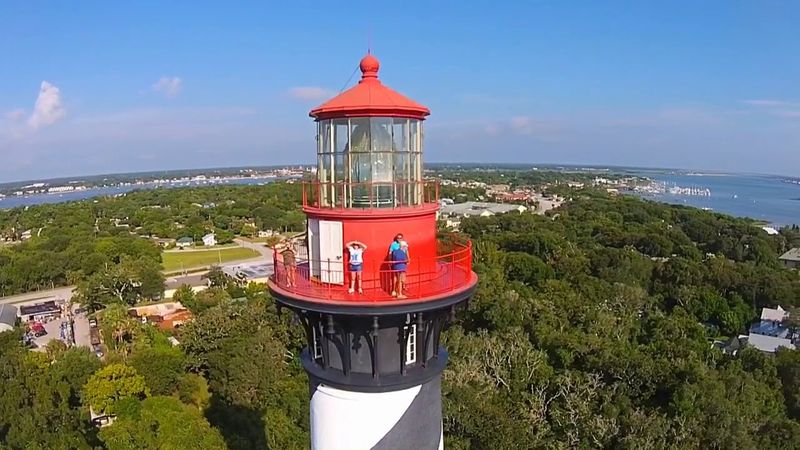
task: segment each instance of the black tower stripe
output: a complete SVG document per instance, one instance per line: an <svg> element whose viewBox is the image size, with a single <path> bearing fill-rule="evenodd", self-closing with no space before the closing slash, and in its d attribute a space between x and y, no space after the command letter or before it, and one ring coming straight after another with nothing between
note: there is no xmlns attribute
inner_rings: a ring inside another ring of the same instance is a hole
<svg viewBox="0 0 800 450"><path fill-rule="evenodd" d="M437 450L442 439L441 380L440 375L423 384L419 392L400 419L384 437L374 446L372 450L401 450L405 449L424 450Z"/></svg>

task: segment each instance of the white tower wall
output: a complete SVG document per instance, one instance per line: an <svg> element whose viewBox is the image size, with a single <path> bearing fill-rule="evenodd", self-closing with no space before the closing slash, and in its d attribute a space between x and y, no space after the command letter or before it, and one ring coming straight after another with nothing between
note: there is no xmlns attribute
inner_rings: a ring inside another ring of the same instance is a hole
<svg viewBox="0 0 800 450"><path fill-rule="evenodd" d="M426 383L402 390L372 393L348 391L321 384L317 385L312 395L310 408L311 446L312 450L371 450L407 448L416 450L443 449L441 414L441 398L439 377Z"/></svg>

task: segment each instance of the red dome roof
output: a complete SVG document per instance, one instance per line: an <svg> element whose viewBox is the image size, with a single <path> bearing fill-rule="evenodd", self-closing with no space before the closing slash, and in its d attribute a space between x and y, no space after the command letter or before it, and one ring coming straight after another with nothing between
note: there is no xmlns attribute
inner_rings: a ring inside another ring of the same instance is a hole
<svg viewBox="0 0 800 450"><path fill-rule="evenodd" d="M378 78L378 73L380 66L378 59L368 53L360 62L362 78L358 84L323 104L312 110L309 115L317 119L375 116L392 117L405 117L423 119L431 113L428 108L389 88L381 83Z"/></svg>

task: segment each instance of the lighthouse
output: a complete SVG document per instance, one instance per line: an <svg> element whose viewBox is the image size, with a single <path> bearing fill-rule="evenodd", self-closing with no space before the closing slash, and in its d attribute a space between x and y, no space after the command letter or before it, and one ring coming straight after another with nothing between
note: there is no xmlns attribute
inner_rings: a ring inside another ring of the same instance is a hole
<svg viewBox="0 0 800 450"><path fill-rule="evenodd" d="M293 311L305 331L308 343L300 358L310 378L311 449L443 449L441 377L449 356L440 342L441 331L454 319L457 308L471 298L478 280L472 269L472 244L465 238L437 231L437 213L440 207L438 183L423 178L423 122L430 113L429 109L384 85L379 79L380 62L369 53L360 62L361 78L358 84L309 112L316 123L317 170L314 179L303 184L303 209L307 218L306 251L284 257L277 251L269 288L279 307Z"/></svg>

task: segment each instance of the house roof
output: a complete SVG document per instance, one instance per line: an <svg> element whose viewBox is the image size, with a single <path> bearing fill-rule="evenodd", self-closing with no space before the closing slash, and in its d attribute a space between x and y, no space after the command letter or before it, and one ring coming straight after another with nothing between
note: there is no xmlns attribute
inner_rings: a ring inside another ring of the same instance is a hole
<svg viewBox="0 0 800 450"><path fill-rule="evenodd" d="M137 316L162 316L171 314L180 311L185 310L185 307L179 302L163 302L165 303L160 303L130 308L128 311L133 313Z"/></svg>
<svg viewBox="0 0 800 450"><path fill-rule="evenodd" d="M20 307L20 314L24 316L28 315L32 315L44 313L56 312L60 312L60 308L55 304L55 301L49 301L34 305L24 306Z"/></svg>
<svg viewBox="0 0 800 450"><path fill-rule="evenodd" d="M788 251L779 257L780 260L785 261L789 261L800 262L800 248L793 248Z"/></svg>
<svg viewBox="0 0 800 450"><path fill-rule="evenodd" d="M193 242L193 238L191 237L185 236L187 237L182 237L177 240L177 243L191 243Z"/></svg>
<svg viewBox="0 0 800 450"><path fill-rule="evenodd" d="M751 325L750 330L750 334L756 334L784 338L789 336L789 328L785 326L780 322L769 320L761 320Z"/></svg>
<svg viewBox="0 0 800 450"><path fill-rule="evenodd" d="M209 233L205 235L201 238L204 239L211 238L215 237L215 233Z"/></svg>
<svg viewBox="0 0 800 450"><path fill-rule="evenodd" d="M347 90L312 110L309 115L318 120L332 118L383 116L384 117L406 117L422 119L430 114L429 109L382 84L378 78L380 63L373 55L367 54L360 62L362 77L357 85Z"/></svg>
<svg viewBox="0 0 800 450"><path fill-rule="evenodd" d="M780 322L784 320L788 316L788 312L779 305L776 309L768 308L762 308L761 316L761 320Z"/></svg>
<svg viewBox="0 0 800 450"><path fill-rule="evenodd" d="M8 325L12 327L15 325L18 313L17 307L13 305L9 304L0 304L0 323Z"/></svg>
<svg viewBox="0 0 800 450"><path fill-rule="evenodd" d="M737 350L741 348L741 342L740 338L736 336L732 336L727 342L725 345L729 350Z"/></svg>
<svg viewBox="0 0 800 450"><path fill-rule="evenodd" d="M750 334L748 337L748 345L752 346L761 351L773 353L780 347L785 347L789 349L795 349L795 345L788 339L775 337L756 334Z"/></svg>

